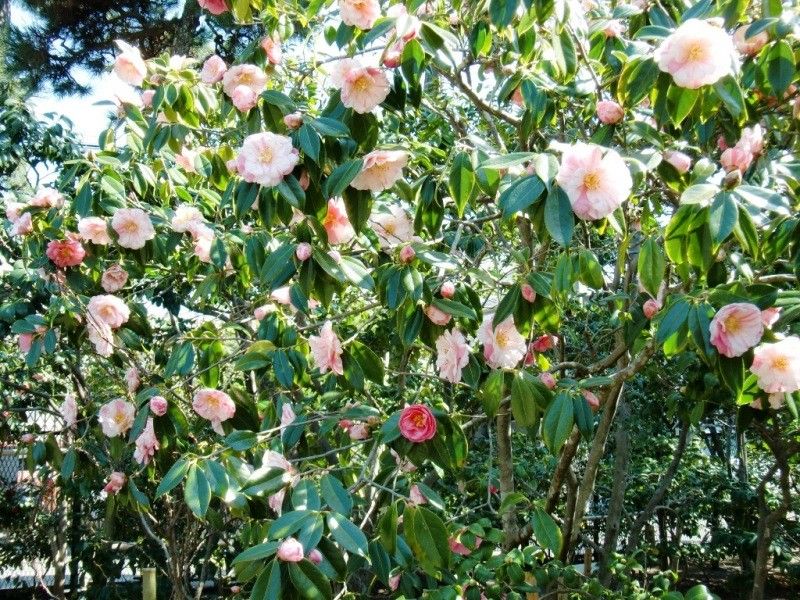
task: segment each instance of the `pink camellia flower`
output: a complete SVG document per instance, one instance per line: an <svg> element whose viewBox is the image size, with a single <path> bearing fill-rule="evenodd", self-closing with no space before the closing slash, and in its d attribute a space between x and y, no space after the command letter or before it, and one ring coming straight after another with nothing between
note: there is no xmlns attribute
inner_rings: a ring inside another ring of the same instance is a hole
<svg viewBox="0 0 800 600"><path fill-rule="evenodd" d="M720 163L726 172L731 172L737 170L743 174L749 167L753 159L752 153L746 148L737 145L732 148L725 149L720 158Z"/></svg>
<svg viewBox="0 0 800 600"><path fill-rule="evenodd" d="M280 41L271 36L269 36L262 39L260 43L261 48L263 49L269 62L274 65L280 64L282 59L282 50Z"/></svg>
<svg viewBox="0 0 800 600"><path fill-rule="evenodd" d="M266 75L260 67L250 64L234 65L225 72L222 79L224 92L227 96L232 97L236 88L242 85L249 87L256 95L261 93L265 86L267 79Z"/></svg>
<svg viewBox="0 0 800 600"><path fill-rule="evenodd" d="M392 69L397 68L402 63L402 55L405 45L405 41L399 40L390 47L387 47L383 55L382 61L382 65L387 68Z"/></svg>
<svg viewBox="0 0 800 600"><path fill-rule="evenodd" d="M661 71L669 73L677 86L690 89L696 89L702 86L714 84L726 75L732 73L736 58L732 39L724 30L706 21L695 19L687 19L672 34L662 41L661 45L656 49L654 57Z"/></svg>
<svg viewBox="0 0 800 600"><path fill-rule="evenodd" d="M401 249L399 253L399 257L400 261L404 264L409 264L415 259L416 253L413 247L409 245L404 245Z"/></svg>
<svg viewBox="0 0 800 600"><path fill-rule="evenodd" d="M268 314L275 312L276 308L273 304L266 304L256 308L254 311L254 318L259 321L263 320Z"/></svg>
<svg viewBox="0 0 800 600"><path fill-rule="evenodd" d="M98 217L84 217L79 219L77 226L78 232L83 240L90 242L97 245L107 245L112 241L107 228L107 223L105 219Z"/></svg>
<svg viewBox="0 0 800 600"><path fill-rule="evenodd" d="M133 457L139 464L147 465L160 446L155 434L152 417L148 417L146 425L143 431L137 438L135 442L135 449Z"/></svg>
<svg viewBox="0 0 800 600"><path fill-rule="evenodd" d="M23 353L29 352L32 346L34 337L34 333L21 333L18 337L18 344L19 350Z"/></svg>
<svg viewBox="0 0 800 600"><path fill-rule="evenodd" d="M754 358L750 370L758 377L758 386L766 392L772 394L781 392L790 393L800 390L800 339L796 336L791 336L775 343L759 345L754 352Z"/></svg>
<svg viewBox="0 0 800 600"><path fill-rule="evenodd" d="M103 489L104 492L115 495L121 491L127 480L126 474L116 471L111 473L107 482Z"/></svg>
<svg viewBox="0 0 800 600"><path fill-rule="evenodd" d="M629 171L623 160L617 152L597 145L578 142L564 152L556 179L558 183L565 191L576 215L582 220L595 220L604 218L618 208L630 195L633 182Z"/></svg>
<svg viewBox="0 0 800 600"><path fill-rule="evenodd" d="M391 206L388 212L384 212L373 214L370 218L370 223L379 239L380 246L384 249L407 243L412 240L414 233L413 223L408 214L401 206Z"/></svg>
<svg viewBox="0 0 800 600"><path fill-rule="evenodd" d="M22 235L23 236L33 232L32 218L30 213L26 212L13 222L9 234L13 237Z"/></svg>
<svg viewBox="0 0 800 600"><path fill-rule="evenodd" d="M342 80L341 93L341 99L344 106L351 109L360 114L369 113L385 100L390 90L390 84L384 72L376 67L363 67L359 66L348 71Z"/></svg>
<svg viewBox="0 0 800 600"><path fill-rule="evenodd" d="M152 104L156 91L151 89L150 90L146 90L142 92L141 97L142 108L148 108L152 107Z"/></svg>
<svg viewBox="0 0 800 600"><path fill-rule="evenodd" d="M21 211L27 206L23 203L17 202L7 202L5 212L7 219L13 223L19 219L22 213Z"/></svg>
<svg viewBox="0 0 800 600"><path fill-rule="evenodd" d="M213 240L213 236L210 237L205 236L194 239L193 254L202 262L207 263L211 263L211 247Z"/></svg>
<svg viewBox="0 0 800 600"><path fill-rule="evenodd" d="M64 204L64 196L56 190L51 188L41 188L28 203L31 206L42 208L61 208Z"/></svg>
<svg viewBox="0 0 800 600"><path fill-rule="evenodd" d="M736 29L733 36L733 40L737 50L742 54L746 56L753 56L759 53L762 48L769 42L769 33L765 30L760 32L754 36L746 37L746 33L751 25L743 25Z"/></svg>
<svg viewBox="0 0 800 600"><path fill-rule="evenodd" d="M75 396L72 394L66 394L63 402L59 410L62 418L64 420L65 428L70 429L75 429L77 425L78 408Z"/></svg>
<svg viewBox="0 0 800 600"><path fill-rule="evenodd" d="M644 314L647 319L651 319L660 311L661 307L661 303L654 299L650 298L645 302L643 306L643 310Z"/></svg>
<svg viewBox="0 0 800 600"><path fill-rule="evenodd" d="M527 302L532 303L536 300L536 292L530 284L526 283L521 286L521 295Z"/></svg>
<svg viewBox="0 0 800 600"><path fill-rule="evenodd" d="M287 402L282 405L280 423L280 427L281 431L282 431L296 420L296 415L291 405Z"/></svg>
<svg viewBox="0 0 800 600"><path fill-rule="evenodd" d="M308 554L308 560L314 564L318 566L322 563L324 559L322 553L318 549L314 548Z"/></svg>
<svg viewBox="0 0 800 600"><path fill-rule="evenodd" d="M148 215L143 210L136 208L131 209L119 209L114 213L111 224L118 237L117 243L124 248L137 249L143 248L147 241L155 238L155 231Z"/></svg>
<svg viewBox="0 0 800 600"><path fill-rule="evenodd" d="M779 320L782 309L781 307L769 307L769 308L762 310L761 313L762 322L765 328L770 328Z"/></svg>
<svg viewBox="0 0 800 600"><path fill-rule="evenodd" d="M304 558L304 552L302 544L296 539L292 537L288 537L282 542L277 551L277 558L282 561L287 562L301 562Z"/></svg>
<svg viewBox="0 0 800 600"><path fill-rule="evenodd" d="M239 112L247 112L256 106L258 101L258 94L249 87L244 85L240 85L235 88L231 97L232 102Z"/></svg>
<svg viewBox="0 0 800 600"><path fill-rule="evenodd" d="M333 330L331 321L326 321L320 331L319 336L309 336L309 344L311 349L313 361L323 374L330 370L339 375L343 375L342 352L342 348L341 343Z"/></svg>
<svg viewBox="0 0 800 600"><path fill-rule="evenodd" d="M304 262L309 259L312 255L313 251L311 244L307 242L300 242L297 247L295 253L296 258L302 262Z"/></svg>
<svg viewBox="0 0 800 600"><path fill-rule="evenodd" d="M437 425L436 419L432 412L427 406L420 404L413 404L405 407L401 413L399 421L399 429L402 436L413 443L421 443L431 439L436 435Z"/></svg>
<svg viewBox="0 0 800 600"><path fill-rule="evenodd" d="M197 0L200 7L205 9L213 15L218 15L222 14L228 10L225 0Z"/></svg>
<svg viewBox="0 0 800 600"><path fill-rule="evenodd" d="M98 319L90 318L87 321L87 332L89 341L93 343L97 354L105 357L112 356L114 345L112 328L106 323Z"/></svg>
<svg viewBox="0 0 800 600"><path fill-rule="evenodd" d="M47 256L57 267L62 268L73 267L81 264L86 254L84 248L77 239L69 238L64 240L53 240L49 242L46 251Z"/></svg>
<svg viewBox="0 0 800 600"><path fill-rule="evenodd" d="M120 40L115 40L116 44L122 52L117 56L114 66L114 73L124 82L136 86L141 86L147 74L147 67L138 49Z"/></svg>
<svg viewBox="0 0 800 600"><path fill-rule="evenodd" d="M597 103L596 112L599 119L602 123L607 125L619 123L624 118L624 111L621 105L614 101L608 100L604 100Z"/></svg>
<svg viewBox="0 0 800 600"><path fill-rule="evenodd" d="M426 504L427 500L426 498L419 488L417 484L415 484L410 487L409 492L409 499L413 505L419 505Z"/></svg>
<svg viewBox="0 0 800 600"><path fill-rule="evenodd" d="M322 222L322 224L326 231L329 243L333 245L348 243L354 237L355 232L349 220L344 202L341 198L331 198L328 202L327 212Z"/></svg>
<svg viewBox="0 0 800 600"><path fill-rule="evenodd" d="M449 544L450 550L454 553L463 556L467 556L472 552L465 545L455 538L449 538Z"/></svg>
<svg viewBox="0 0 800 600"><path fill-rule="evenodd" d="M747 150L755 156L757 156L763 153L764 143L764 135L762 127L758 124L757 124L752 127L747 127L743 128L739 141L737 142L737 146Z"/></svg>
<svg viewBox="0 0 800 600"><path fill-rule="evenodd" d="M678 173L683 174L690 170L692 163L691 158L683 152L672 150L668 150L663 153L663 159L674 168Z"/></svg>
<svg viewBox="0 0 800 600"><path fill-rule="evenodd" d="M181 233L190 232L195 237L209 237L202 235L195 235L195 232L200 232L199 228L205 225L205 220L199 209L193 206L185 204L181 204L175 210L174 216L171 220L171 227L173 231Z"/></svg>
<svg viewBox="0 0 800 600"><path fill-rule="evenodd" d="M358 441L367 439L370 435L370 429L366 424L362 423L354 423L349 427L347 431L350 439L354 441Z"/></svg>
<svg viewBox="0 0 800 600"><path fill-rule="evenodd" d="M621 36L626 30L626 26L619 20L609 20L603 30L604 33L607 38L616 38Z"/></svg>
<svg viewBox="0 0 800 600"><path fill-rule="evenodd" d="M409 14L403 4L393 4L387 11L387 17L395 18L395 31L398 38L403 41L407 42L418 37L421 29L421 22L416 16Z"/></svg>
<svg viewBox="0 0 800 600"><path fill-rule="evenodd" d="M106 292L111 293L118 291L124 287L128 279L128 273L120 264L114 264L107 268L103 273L101 277L101 286Z"/></svg>
<svg viewBox="0 0 800 600"><path fill-rule="evenodd" d="M460 331L456 329L446 330L442 335L438 337L435 343L437 353L436 366L439 372L441 378L454 384L460 382L462 375L462 371L469 361L469 348L463 335Z"/></svg>
<svg viewBox="0 0 800 600"><path fill-rule="evenodd" d="M342 419L338 422L338 426L344 430L344 431L348 431L350 427L352 427L353 423L354 422L348 419Z"/></svg>
<svg viewBox="0 0 800 600"><path fill-rule="evenodd" d="M120 398L109 402L100 408L98 420L105 435L111 438L124 435L133 425L135 412L135 405Z"/></svg>
<svg viewBox="0 0 800 600"><path fill-rule="evenodd" d="M401 580L402 574L399 573L389 577L388 583L390 591L396 591L398 588Z"/></svg>
<svg viewBox="0 0 800 600"><path fill-rule="evenodd" d="M227 67L223 59L217 55L213 55L204 62L200 76L202 82L208 85L212 85L222 80L225 74Z"/></svg>
<svg viewBox="0 0 800 600"><path fill-rule="evenodd" d="M338 4L341 18L345 25L354 26L360 29L365 30L371 29L380 15L380 5L378 0L339 0Z"/></svg>
<svg viewBox="0 0 800 600"><path fill-rule="evenodd" d="M130 310L123 300L112 295L99 295L91 298L87 306L88 320L106 324L114 330L129 320Z"/></svg>
<svg viewBox="0 0 800 600"><path fill-rule="evenodd" d="M308 189L310 182L310 177L308 171L305 169L303 169L300 174L299 180L298 181L302 189L305 191Z"/></svg>
<svg viewBox="0 0 800 600"><path fill-rule="evenodd" d="M581 393L589 406L593 412L597 411L600 405L600 401L598 397L594 393L589 390L584 389Z"/></svg>
<svg viewBox="0 0 800 600"><path fill-rule="evenodd" d="M391 188L402 176L402 169L408 164L408 154L403 151L395 151L375 150L364 157L362 170L350 184L354 189L378 192Z"/></svg>
<svg viewBox="0 0 800 600"><path fill-rule="evenodd" d="M293 112L283 117L283 121L287 128L292 129L296 129L300 127L303 123L303 115L299 112Z"/></svg>
<svg viewBox="0 0 800 600"><path fill-rule="evenodd" d="M554 389L557 384L555 377L549 372L542 372L539 376L539 380L549 389Z"/></svg>
<svg viewBox="0 0 800 600"><path fill-rule="evenodd" d="M246 181L252 183L258 183L266 187L273 187L282 181L284 177L292 171L299 161L299 152L293 147L290 137L267 132L250 135L245 139L238 155L236 164L239 175Z"/></svg>
<svg viewBox="0 0 800 600"><path fill-rule="evenodd" d="M732 303L721 308L714 316L710 324L710 341L722 355L729 357L738 357L759 343L763 334L764 328L761 318L761 311L756 305L748 303Z"/></svg>
<svg viewBox="0 0 800 600"><path fill-rule="evenodd" d="M221 423L233 417L235 413L236 408L235 404L230 396L224 392L208 388L204 388L197 391L193 398L192 406L195 412L201 417L210 421L215 432L223 434Z"/></svg>
<svg viewBox="0 0 800 600"><path fill-rule="evenodd" d="M195 161L199 153L195 150L190 149L184 146L179 153L175 154L175 161L178 166L188 173L196 173Z"/></svg>
<svg viewBox="0 0 800 600"><path fill-rule="evenodd" d="M430 321L437 325L443 326L448 324L453 317L433 305L429 305L425 307L424 311L426 315Z"/></svg>
<svg viewBox="0 0 800 600"><path fill-rule="evenodd" d="M152 396L149 402L149 407L152 413L157 416L164 416L168 409L168 401L162 396Z"/></svg>
<svg viewBox="0 0 800 600"><path fill-rule="evenodd" d="M533 343L528 345L527 350L525 356L523 360L523 364L525 367L529 367L535 364L536 360L536 353L533 347Z"/></svg>
<svg viewBox="0 0 800 600"><path fill-rule="evenodd" d="M131 367L126 371L125 378L127 386L129 393L135 393L141 384L141 379L137 367Z"/></svg>
<svg viewBox="0 0 800 600"><path fill-rule="evenodd" d="M508 317L494 328L492 326L493 315L487 315L477 333L476 337L484 345L484 358L491 368L513 368L524 358L527 348L524 339L517 330L514 324L513 316Z"/></svg>
<svg viewBox="0 0 800 600"><path fill-rule="evenodd" d="M442 285L440 290L440 294L443 298L450 299L454 297L456 291L455 286L451 281L445 281Z"/></svg>
<svg viewBox="0 0 800 600"><path fill-rule="evenodd" d="M532 344L533 349L537 352L545 352L555 347L557 340L555 336L548 334L544 334L537 338Z"/></svg>

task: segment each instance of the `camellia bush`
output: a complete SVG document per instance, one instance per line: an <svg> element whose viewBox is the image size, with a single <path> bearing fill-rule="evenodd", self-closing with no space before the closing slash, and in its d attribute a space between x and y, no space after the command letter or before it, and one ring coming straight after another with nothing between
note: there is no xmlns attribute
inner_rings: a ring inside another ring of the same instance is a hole
<svg viewBox="0 0 800 600"><path fill-rule="evenodd" d="M759 472L752 599L763 599L775 535L793 503L800 438L797 410L800 386L800 261L797 58L798 17L778 0L617 3L563 0L263 2L259 0L200 0L200 5L231 34L256 27L264 35L233 57L145 56L121 40L113 72L141 91L141 105L125 103L93 152L66 162L55 184L6 205L2 317L28 365L17 370L17 386L46 371L61 430L25 432L33 463L52 466L62 488L103 480L107 519L140 526L176 599L191 596L191 581L222 580L233 595L254 598L503 598L568 597L682 598L668 574L640 582L628 560L676 473L673 466L626 534L619 534L620 501L615 532L609 521L603 551L585 533L599 468L616 419L635 420L626 393L632 382L659 378L648 388L682 426L662 433L686 445L687 432L707 415L729 419L769 456ZM598 578L566 567L593 547L601 567ZM537 490L519 474L535 467L546 473L550 488ZM688 597L713 597L699 586Z"/></svg>

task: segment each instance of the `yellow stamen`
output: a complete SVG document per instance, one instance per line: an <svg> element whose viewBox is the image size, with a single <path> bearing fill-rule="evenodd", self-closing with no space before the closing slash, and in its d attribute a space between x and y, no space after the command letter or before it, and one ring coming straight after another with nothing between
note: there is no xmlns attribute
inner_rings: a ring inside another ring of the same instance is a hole
<svg viewBox="0 0 800 600"><path fill-rule="evenodd" d="M584 176L583 185L587 191L595 191L599 188L601 184L601 180L600 175L596 172L593 171L588 173Z"/></svg>

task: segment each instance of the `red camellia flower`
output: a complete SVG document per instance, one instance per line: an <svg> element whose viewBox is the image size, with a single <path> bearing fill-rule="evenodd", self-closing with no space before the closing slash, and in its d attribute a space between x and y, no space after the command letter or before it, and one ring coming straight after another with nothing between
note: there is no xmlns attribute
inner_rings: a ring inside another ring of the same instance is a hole
<svg viewBox="0 0 800 600"><path fill-rule="evenodd" d="M420 443L431 439L435 436L437 428L437 423L433 414L429 408L423 405L417 404L405 407L401 414L399 422L399 428L402 436L414 443Z"/></svg>
<svg viewBox="0 0 800 600"><path fill-rule="evenodd" d="M54 240L49 242L46 251L46 255L54 264L60 268L72 267L81 264L86 254L84 248L78 240L72 239L66 239L64 240Z"/></svg>

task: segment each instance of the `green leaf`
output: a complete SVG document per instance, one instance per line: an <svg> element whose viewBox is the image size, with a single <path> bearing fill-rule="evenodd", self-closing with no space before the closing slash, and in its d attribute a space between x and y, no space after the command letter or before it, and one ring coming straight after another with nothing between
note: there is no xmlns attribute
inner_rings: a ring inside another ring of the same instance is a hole
<svg viewBox="0 0 800 600"><path fill-rule="evenodd" d="M438 572L449 567L451 551L450 551L447 531L443 522L438 516L429 510L422 507L406 506L403 516L403 524L405 537L415 556L426 573L436 577Z"/></svg>
<svg viewBox="0 0 800 600"><path fill-rule="evenodd" d="M258 441L256 433L246 430L234 430L225 437L225 444L230 448L239 452L247 450L255 446Z"/></svg>
<svg viewBox="0 0 800 600"><path fill-rule="evenodd" d="M156 490L155 498L157 499L170 491L180 484L189 468L189 464L183 459L178 459L164 476Z"/></svg>
<svg viewBox="0 0 800 600"><path fill-rule="evenodd" d="M301 561L288 563L288 568L291 580L298 593L304 598L311 600L332 600L333 595L330 583L327 577L312 563L307 558Z"/></svg>
<svg viewBox="0 0 800 600"><path fill-rule="evenodd" d="M568 246L572 238L574 226L574 218L572 208L568 198L565 192L560 187L556 186L548 193L545 203L544 215L546 228L550 235L557 243L564 247Z"/></svg>
<svg viewBox="0 0 800 600"><path fill-rule="evenodd" d="M187 505L190 509L197 517L202 519L205 515L208 508L211 497L211 492L209 483L202 469L198 468L197 465L192 465L189 470L184 487L184 498Z"/></svg>
<svg viewBox="0 0 800 600"><path fill-rule="evenodd" d="M529 152L517 152L491 158L480 164L480 169L495 169L493 170L505 169L530 161L536 156L535 153Z"/></svg>
<svg viewBox="0 0 800 600"><path fill-rule="evenodd" d="M699 91L695 89L690 89L671 84L667 92L667 108L670 118L675 126L679 126L682 121L687 117L694 107L700 95Z"/></svg>
<svg viewBox="0 0 800 600"><path fill-rule="evenodd" d="M366 378L380 385L384 383L384 366L381 360L370 348L358 341L353 341L348 347L349 352L361 367Z"/></svg>
<svg viewBox="0 0 800 600"><path fill-rule="evenodd" d="M233 565L245 562L250 562L263 559L274 555L282 542L281 540L262 543L244 550L234 558L231 564Z"/></svg>
<svg viewBox="0 0 800 600"><path fill-rule="evenodd" d="M511 392L511 407L513 416L518 426L529 427L533 426L536 422L538 417L538 409L532 384L527 379L523 373L516 373L512 381Z"/></svg>
<svg viewBox="0 0 800 600"><path fill-rule="evenodd" d="M396 503L391 503L378 521L377 526L379 538L386 551L393 555L396 552L397 546L398 512Z"/></svg>
<svg viewBox="0 0 800 600"><path fill-rule="evenodd" d="M442 311L457 318L466 318L472 320L477 320L477 315L472 307L463 304L454 300L443 298L433 298L431 304Z"/></svg>
<svg viewBox="0 0 800 600"><path fill-rule="evenodd" d="M738 208L735 200L732 194L728 192L722 192L716 196L710 207L709 212L709 225L712 236L716 243L722 243L734 230L738 221Z"/></svg>
<svg viewBox="0 0 800 600"><path fill-rule="evenodd" d="M664 278L666 263L664 255L662 250L654 238L647 238L642 245L638 259L638 273L639 279L643 287L647 291L654 297L658 295L659 289Z"/></svg>
<svg viewBox="0 0 800 600"><path fill-rule="evenodd" d="M456 205L457 211L459 218L463 216L465 207L472 193L475 183L475 176L470 157L467 153L461 152L456 155L453 161L449 177L449 187L450 193Z"/></svg>
<svg viewBox="0 0 800 600"><path fill-rule="evenodd" d="M494 370L489 374L480 390L478 394L486 413L490 418L494 417L503 398L504 386L504 372L501 370Z"/></svg>
<svg viewBox="0 0 800 600"><path fill-rule="evenodd" d="M796 74L794 55L791 46L785 40L779 40L770 48L766 57L767 71L768 79L775 95L780 98L792 82Z"/></svg>
<svg viewBox="0 0 800 600"><path fill-rule="evenodd" d="M504 496L498 509L498 513L501 515L515 506L519 504L529 504L530 502L526 496L520 492L512 492L505 495Z"/></svg>
<svg viewBox="0 0 800 600"><path fill-rule="evenodd" d="M71 448L64 454L61 466L60 473L62 479L65 480L69 479L74 471L77 459L77 455L74 448Z"/></svg>
<svg viewBox="0 0 800 600"><path fill-rule="evenodd" d="M310 519L314 519L317 513L312 511L300 510L296 510L284 514L270 524L269 531L269 537L274 540L282 540L298 531Z"/></svg>
<svg viewBox="0 0 800 600"><path fill-rule="evenodd" d="M516 11L519 0L491 0L489 8L489 13L491 21L498 29L502 29L508 26L512 21Z"/></svg>
<svg viewBox="0 0 800 600"><path fill-rule="evenodd" d="M572 400L568 394L563 392L557 394L545 413L542 426L542 435L544 443L553 454L557 454L560 449L570 434L574 423L573 406Z"/></svg>
<svg viewBox="0 0 800 600"><path fill-rule="evenodd" d="M282 597L281 564L276 558L268 563L257 579L250 596L250 600L280 600Z"/></svg>
<svg viewBox="0 0 800 600"><path fill-rule="evenodd" d="M733 76L729 75L714 84L714 90L721 100L732 117L740 123L746 121L746 109L745 98L737 80Z"/></svg>
<svg viewBox="0 0 800 600"><path fill-rule="evenodd" d="M518 212L526 209L538 201L542 193L545 189L545 185L539 177L534 175L519 178L502 193L498 201L498 205L503 213L503 217L507 218Z"/></svg>
<svg viewBox="0 0 800 600"><path fill-rule="evenodd" d="M623 67L617 89L617 97L622 106L635 106L654 89L660 72L659 67L652 58L639 58L630 61Z"/></svg>
<svg viewBox="0 0 800 600"><path fill-rule="evenodd" d="M148 498L143 492L139 490L132 478L129 478L127 482L128 484L129 491L134 500L140 505L149 509L150 505Z"/></svg>
<svg viewBox="0 0 800 600"><path fill-rule="evenodd" d="M323 193L326 198L336 197L341 195L347 187L360 172L364 162L360 159L355 159L342 164L335 168L327 178L323 185Z"/></svg>
<svg viewBox="0 0 800 600"><path fill-rule="evenodd" d="M184 342L176 347L173 351L165 367L165 376L168 378L175 374L186 375L190 372L194 363L195 355L193 347L191 342Z"/></svg>
<svg viewBox="0 0 800 600"><path fill-rule="evenodd" d="M351 495L339 479L329 474L325 474L320 480L320 489L322 497L331 509L343 515L349 515L353 506L353 500Z"/></svg>
<svg viewBox="0 0 800 600"><path fill-rule="evenodd" d="M533 531L538 544L543 548L550 550L553 554L557 555L561 549L562 541L562 532L552 517L542 509L537 508L532 515L531 520Z"/></svg>
<svg viewBox="0 0 800 600"><path fill-rule="evenodd" d="M319 163L320 149L321 147L320 138L316 131L310 126L304 123L297 132L297 137L300 147L307 157L311 158L315 163Z"/></svg>
<svg viewBox="0 0 800 600"><path fill-rule="evenodd" d="M346 137L350 136L350 130L345 124L338 120L328 117L318 117L309 121L308 124L316 130L320 135L334 137Z"/></svg>
<svg viewBox="0 0 800 600"><path fill-rule="evenodd" d="M330 512L327 516L326 522L329 530L335 541L350 553L366 557L368 553L368 542L366 537L362 531L354 524L345 517L337 512Z"/></svg>
<svg viewBox="0 0 800 600"><path fill-rule="evenodd" d="M287 352L282 349L277 349L273 355L273 369L276 378L281 385L287 388L293 387L294 368L288 358Z"/></svg>
<svg viewBox="0 0 800 600"><path fill-rule="evenodd" d="M514 284L498 304L497 309L493 317L492 327L496 327L508 317L513 314L521 298L521 288L519 284Z"/></svg>
<svg viewBox="0 0 800 600"><path fill-rule="evenodd" d="M662 344L682 327L686 322L688 317L690 306L685 299L679 298L673 302L664 314L664 316L659 324L658 330L656 336L656 341L660 344Z"/></svg>

